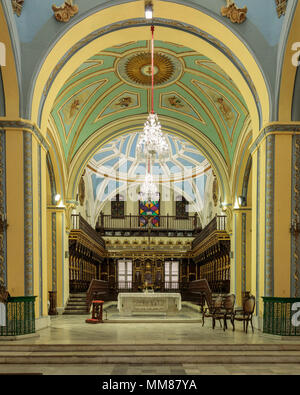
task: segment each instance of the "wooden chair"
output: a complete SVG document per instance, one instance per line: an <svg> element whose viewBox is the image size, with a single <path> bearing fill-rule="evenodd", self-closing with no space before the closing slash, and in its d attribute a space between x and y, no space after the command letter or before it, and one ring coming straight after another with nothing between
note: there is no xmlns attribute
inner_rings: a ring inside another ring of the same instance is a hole
<svg viewBox="0 0 300 395"><path fill-rule="evenodd" d="M234 331L234 319L233 321L234 315L235 295L233 294L228 294L230 295L226 295L224 300L220 309L216 309L213 315L212 314L213 326L213 330L215 327L215 320L219 320L220 323L222 319L224 324L223 327L224 332L228 327L227 326L227 319L230 319Z"/></svg>
<svg viewBox="0 0 300 395"><path fill-rule="evenodd" d="M236 321L243 321L243 329L247 334L248 326L249 322L250 322L252 329L253 334L254 332L254 327L253 329L252 319L255 307L255 296L251 295L250 295L244 299L243 303L243 307L244 308L235 310L233 317L233 323L236 319Z"/></svg>
<svg viewBox="0 0 300 395"><path fill-rule="evenodd" d="M206 316L207 318L212 317L217 317L217 315L221 309L223 304L223 299L222 295L218 295L215 299L212 298L210 302L210 304L208 300L207 301L208 306L202 310L202 326L204 326L204 323ZM221 327L222 326L221 322L219 318L216 318L212 320L213 326L213 330L214 328L216 319L218 319L220 323Z"/></svg>

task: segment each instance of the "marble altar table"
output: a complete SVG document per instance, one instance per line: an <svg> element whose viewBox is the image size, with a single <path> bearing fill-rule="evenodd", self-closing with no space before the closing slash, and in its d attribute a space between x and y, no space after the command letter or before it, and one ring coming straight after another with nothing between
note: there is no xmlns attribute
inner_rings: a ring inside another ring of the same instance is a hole
<svg viewBox="0 0 300 395"><path fill-rule="evenodd" d="M168 315L172 315L178 313L181 309L181 293L146 293L118 293L118 308L120 315L125 316L130 316L134 314L153 314L162 313Z"/></svg>

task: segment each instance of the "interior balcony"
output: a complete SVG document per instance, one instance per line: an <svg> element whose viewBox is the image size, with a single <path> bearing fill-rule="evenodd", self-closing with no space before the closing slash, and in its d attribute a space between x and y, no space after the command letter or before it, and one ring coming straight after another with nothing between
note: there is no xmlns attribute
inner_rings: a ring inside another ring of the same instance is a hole
<svg viewBox="0 0 300 395"><path fill-rule="evenodd" d="M114 217L111 215L105 215L101 213L97 224L96 229L102 237L105 236L123 236L127 237L136 236L134 237L151 235L151 237L194 237L200 233L202 229L199 217L197 214L180 218L175 216L167 215L161 215L156 217L155 226L152 221L153 216L143 216L143 221L141 220L141 216L128 214L121 217Z"/></svg>

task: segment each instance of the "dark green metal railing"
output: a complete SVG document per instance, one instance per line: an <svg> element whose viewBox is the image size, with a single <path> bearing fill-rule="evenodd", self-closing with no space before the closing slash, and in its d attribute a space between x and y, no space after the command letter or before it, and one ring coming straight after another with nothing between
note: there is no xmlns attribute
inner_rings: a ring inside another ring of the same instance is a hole
<svg viewBox="0 0 300 395"><path fill-rule="evenodd" d="M290 298L268 297L263 297L264 306L263 325L263 332L269 334L284 336L300 336L300 317L296 314L299 309L293 311L293 305L295 308L295 303L300 303L300 298Z"/></svg>
<svg viewBox="0 0 300 395"><path fill-rule="evenodd" d="M6 326L0 328L0 336L15 336L28 334L35 333L35 300L36 296L23 296L21 297L9 297L6 304Z"/></svg>

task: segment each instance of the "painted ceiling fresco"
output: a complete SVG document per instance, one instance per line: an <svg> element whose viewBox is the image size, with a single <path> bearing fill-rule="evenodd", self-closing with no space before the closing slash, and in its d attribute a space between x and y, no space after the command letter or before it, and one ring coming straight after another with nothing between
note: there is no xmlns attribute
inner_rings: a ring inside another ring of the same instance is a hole
<svg viewBox="0 0 300 395"><path fill-rule="evenodd" d="M132 128L128 125L119 133L127 133L143 129L142 115L146 118L151 106L150 75L150 41L136 41L109 48L97 54L82 64L65 83L57 97L51 114L52 120L60 135L62 148L67 162L71 161L82 145L90 136L116 121L132 119ZM167 42L155 41L155 68L154 111L170 119L179 120L196 129L210 139L230 166L239 135L248 115L245 103L238 89L228 75L216 64L206 57L186 47ZM135 121L133 117L139 117L139 121ZM165 120L163 127L168 125ZM112 134L111 138L117 137Z"/></svg>

